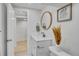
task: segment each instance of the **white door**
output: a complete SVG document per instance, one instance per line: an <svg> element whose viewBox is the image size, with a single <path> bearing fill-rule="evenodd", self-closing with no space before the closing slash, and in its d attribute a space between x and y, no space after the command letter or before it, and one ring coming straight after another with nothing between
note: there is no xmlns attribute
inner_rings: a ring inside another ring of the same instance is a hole
<svg viewBox="0 0 79 59"><path fill-rule="evenodd" d="M12 8L11 4L7 4L7 55L10 56L14 56L14 50L16 43L16 39L15 41L16 37L16 21L14 9Z"/></svg>

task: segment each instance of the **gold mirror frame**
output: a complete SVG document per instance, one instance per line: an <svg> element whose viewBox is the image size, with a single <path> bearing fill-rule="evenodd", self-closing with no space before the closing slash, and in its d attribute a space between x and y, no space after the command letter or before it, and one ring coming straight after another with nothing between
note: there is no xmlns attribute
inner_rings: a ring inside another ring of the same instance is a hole
<svg viewBox="0 0 79 59"><path fill-rule="evenodd" d="M44 30L47 30L51 27L52 23L52 16L51 12L47 11L46 11L42 14L41 19L41 25ZM43 17L47 12L50 16L50 23L48 27L49 28L44 28L42 25L44 24L42 23Z"/></svg>

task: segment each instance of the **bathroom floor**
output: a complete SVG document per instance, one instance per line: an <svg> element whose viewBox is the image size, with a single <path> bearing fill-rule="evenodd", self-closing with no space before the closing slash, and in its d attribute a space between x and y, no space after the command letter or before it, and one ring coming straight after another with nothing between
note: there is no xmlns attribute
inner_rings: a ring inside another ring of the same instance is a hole
<svg viewBox="0 0 79 59"><path fill-rule="evenodd" d="M27 50L27 41L25 40L21 41L18 41L16 47L15 46L15 50L14 53L15 51L15 56L26 56Z"/></svg>

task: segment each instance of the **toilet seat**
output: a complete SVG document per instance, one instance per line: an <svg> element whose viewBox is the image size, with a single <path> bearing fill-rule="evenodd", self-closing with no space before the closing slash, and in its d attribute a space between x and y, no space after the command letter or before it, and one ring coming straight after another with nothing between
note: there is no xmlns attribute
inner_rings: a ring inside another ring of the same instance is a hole
<svg viewBox="0 0 79 59"><path fill-rule="evenodd" d="M51 46L49 47L50 55L51 56L71 56L71 55L61 49L59 49L55 46Z"/></svg>

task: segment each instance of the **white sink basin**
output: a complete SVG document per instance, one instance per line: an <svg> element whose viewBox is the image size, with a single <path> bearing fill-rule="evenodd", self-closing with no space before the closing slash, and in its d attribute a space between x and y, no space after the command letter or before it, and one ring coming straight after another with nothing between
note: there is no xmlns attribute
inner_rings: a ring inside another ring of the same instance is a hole
<svg viewBox="0 0 79 59"><path fill-rule="evenodd" d="M52 38L48 36L44 37L43 38L42 34L37 35L39 34L35 34L31 36L37 41L48 40L52 40Z"/></svg>

